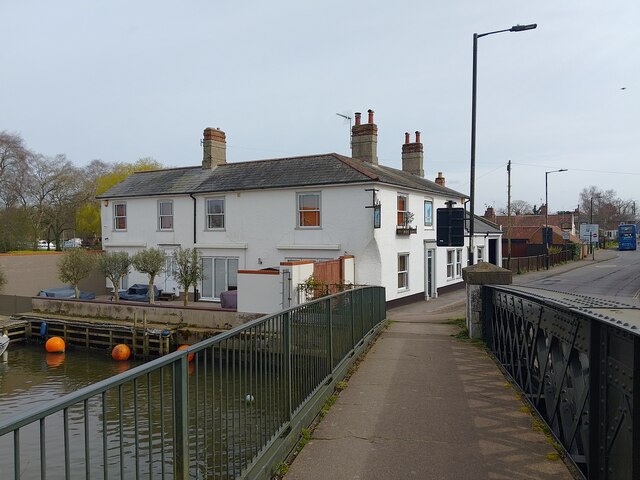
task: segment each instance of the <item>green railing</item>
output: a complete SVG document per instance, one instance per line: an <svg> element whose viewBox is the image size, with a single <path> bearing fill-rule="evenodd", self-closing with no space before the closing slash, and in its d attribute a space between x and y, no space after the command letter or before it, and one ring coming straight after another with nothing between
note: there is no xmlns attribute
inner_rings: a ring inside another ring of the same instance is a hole
<svg viewBox="0 0 640 480"><path fill-rule="evenodd" d="M0 424L0 470L3 478L100 478L109 479L150 478L269 478L275 465L284 459L296 442L301 428L308 426L360 351L366 347L365 339L381 327L386 316L384 288L380 287L362 287L327 297L253 321L217 336L72 393Z"/></svg>

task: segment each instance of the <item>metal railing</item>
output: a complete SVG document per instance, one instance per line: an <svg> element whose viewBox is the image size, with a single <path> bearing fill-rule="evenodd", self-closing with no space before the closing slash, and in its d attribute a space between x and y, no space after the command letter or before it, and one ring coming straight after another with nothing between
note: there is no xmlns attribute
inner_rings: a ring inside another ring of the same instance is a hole
<svg viewBox="0 0 640 480"><path fill-rule="evenodd" d="M0 470L3 478L128 478L269 478L274 465L283 460L298 440L300 429L308 425L356 357L366 346L365 339L383 325L386 314L384 287L362 287L324 298L256 320L180 351L175 352L65 396L0 424Z"/></svg>
<svg viewBox="0 0 640 480"><path fill-rule="evenodd" d="M640 479L640 360L640 308L618 302L537 289L483 286L483 332L488 347L547 424L551 432L564 447L570 458L586 479Z"/></svg>

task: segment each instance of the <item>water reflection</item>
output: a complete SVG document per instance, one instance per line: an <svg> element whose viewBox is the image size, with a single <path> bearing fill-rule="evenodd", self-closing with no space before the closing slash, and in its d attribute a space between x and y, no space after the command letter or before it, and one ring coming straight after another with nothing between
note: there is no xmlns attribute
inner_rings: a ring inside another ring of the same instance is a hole
<svg viewBox="0 0 640 480"><path fill-rule="evenodd" d="M279 385L280 372L274 368L239 362L233 356L214 360L213 352L201 352L188 368L189 461L192 478L233 478L271 437L285 417L283 409L284 385ZM67 412L69 453L69 463L74 477L102 478L106 454L107 478L172 478L174 455L174 417L175 401L173 367L169 366L69 408ZM12 346L8 361L0 364L0 422L38 405L138 365L140 361L115 362L105 353L69 350L64 354L47 354L41 346ZM47 418L45 424L47 478L64 478L65 466L64 412L60 412ZM40 478L39 423L22 428L20 432L20 468L23 479ZM0 472L13 473L13 439L10 434L0 438ZM255 399L249 402L245 400L248 393Z"/></svg>

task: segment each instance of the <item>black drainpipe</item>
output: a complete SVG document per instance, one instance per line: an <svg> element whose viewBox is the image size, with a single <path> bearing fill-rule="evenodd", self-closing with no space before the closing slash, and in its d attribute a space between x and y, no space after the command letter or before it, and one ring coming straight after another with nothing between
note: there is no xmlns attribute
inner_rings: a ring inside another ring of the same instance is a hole
<svg viewBox="0 0 640 480"><path fill-rule="evenodd" d="M196 243L196 239L197 241L196 232L196 217L197 219L196 213L196 209L197 205L196 200L192 193L188 194L193 200L194 204L193 213L193 238L194 248Z"/></svg>

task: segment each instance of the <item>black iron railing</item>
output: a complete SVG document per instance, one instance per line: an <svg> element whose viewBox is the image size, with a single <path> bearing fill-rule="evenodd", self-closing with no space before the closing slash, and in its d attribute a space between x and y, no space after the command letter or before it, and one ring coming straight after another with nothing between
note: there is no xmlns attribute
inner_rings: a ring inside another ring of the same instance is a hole
<svg viewBox="0 0 640 480"><path fill-rule="evenodd" d="M586 479L640 479L640 356L640 309L617 302L528 288L502 287L484 287L483 331L487 345L549 427L554 436L565 448L571 460Z"/></svg>

